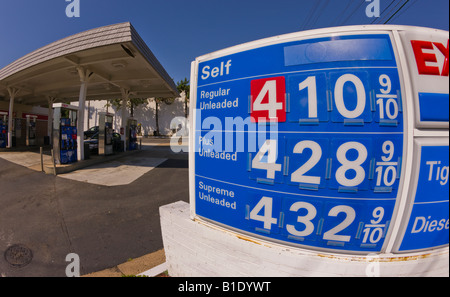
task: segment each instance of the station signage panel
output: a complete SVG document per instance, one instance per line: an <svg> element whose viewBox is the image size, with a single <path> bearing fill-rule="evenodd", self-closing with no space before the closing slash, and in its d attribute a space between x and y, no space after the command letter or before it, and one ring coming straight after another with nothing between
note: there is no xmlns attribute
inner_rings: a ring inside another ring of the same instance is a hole
<svg viewBox="0 0 450 297"><path fill-rule="evenodd" d="M274 39L270 42L255 43L224 50L221 54L205 56L193 63L192 90L194 123L191 144L191 205L194 215L232 229L269 240L315 249L362 253L382 251L401 194L405 162L406 115L400 75L401 69L392 31L346 31L328 35L291 38L285 42Z"/></svg>
<svg viewBox="0 0 450 297"><path fill-rule="evenodd" d="M405 55L408 61L409 69L409 74L411 78L416 119L415 123L416 127L423 128L449 128L449 43L448 34L433 34L430 30L426 31L416 30L406 30L400 32L405 50Z"/></svg>
<svg viewBox="0 0 450 297"><path fill-rule="evenodd" d="M419 139L415 141L416 151L415 163L418 169L413 183L412 200L410 204L410 216L400 249L402 251L418 250L433 247L438 247L448 244L449 240L449 186L448 182L449 176L449 146L448 137L446 140L442 139L431 138L429 139Z"/></svg>

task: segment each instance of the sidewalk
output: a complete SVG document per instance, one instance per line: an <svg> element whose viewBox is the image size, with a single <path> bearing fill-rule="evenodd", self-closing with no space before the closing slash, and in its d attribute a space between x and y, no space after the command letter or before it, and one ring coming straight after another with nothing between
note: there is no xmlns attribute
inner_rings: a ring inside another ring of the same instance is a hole
<svg viewBox="0 0 450 297"><path fill-rule="evenodd" d="M55 168L53 165L50 149L43 150L42 159L43 163L41 167L41 157L39 148L31 148L27 151L20 149L8 151L4 150L0 151L0 157L8 161L28 168L37 171L43 171L47 174L60 174L72 172L84 168L94 165L100 164L137 153L140 150L129 151L106 156L92 155L89 159L80 161L70 164L55 164Z"/></svg>
<svg viewBox="0 0 450 297"><path fill-rule="evenodd" d="M140 151L140 149L131 151L116 153L112 155L104 156L94 154L88 159L69 164L55 164L54 168L51 156L51 146L47 146L43 147L43 156L42 154L43 167L41 164L40 148L36 146L30 147L21 146L10 149L0 149L0 158L36 171L43 171L47 174L55 174L55 175L67 173L91 166L111 161L134 154ZM164 136L154 137L156 136L150 136L148 137L143 137L138 139L138 145L141 144L141 149L146 151L146 146L154 147L155 146L171 146L171 138ZM179 147L187 151L188 142L187 138L183 137L175 144Z"/></svg>

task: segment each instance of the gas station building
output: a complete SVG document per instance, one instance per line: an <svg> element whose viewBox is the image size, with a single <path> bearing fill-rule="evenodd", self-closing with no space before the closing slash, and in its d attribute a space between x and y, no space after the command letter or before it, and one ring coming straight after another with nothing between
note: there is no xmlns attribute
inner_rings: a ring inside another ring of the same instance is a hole
<svg viewBox="0 0 450 297"><path fill-rule="evenodd" d="M5 147L10 148L14 145L25 144L29 132L27 128L32 127L31 131L40 137L36 139L37 145L46 144L52 142L54 130L61 123L53 123L53 106L77 106L79 111L86 111L87 101L94 100L107 100L121 98L124 104L129 98L172 97L180 97L172 79L130 23L127 22L93 29L67 37L36 50L12 63L0 70L0 148L3 142ZM77 133L72 135L78 151L77 160L84 160L84 142L85 112L78 112L72 123ZM128 118L127 105L123 104L119 113L121 121L121 138L125 141Z"/></svg>

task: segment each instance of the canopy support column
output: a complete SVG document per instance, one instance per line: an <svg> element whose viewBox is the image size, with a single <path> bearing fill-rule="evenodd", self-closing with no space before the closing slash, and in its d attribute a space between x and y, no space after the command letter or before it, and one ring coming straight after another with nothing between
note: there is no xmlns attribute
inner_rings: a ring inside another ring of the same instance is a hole
<svg viewBox="0 0 450 297"><path fill-rule="evenodd" d="M121 89L122 98L121 113L121 139L124 143L124 151L127 151L126 144L126 138L127 130L126 132L127 120L127 114L126 109L130 94L130 91L126 89L122 88Z"/></svg>
<svg viewBox="0 0 450 297"><path fill-rule="evenodd" d="M49 96L47 97L48 103L48 122L47 135L49 138L49 144L52 145L53 143L53 132L52 134L53 126L53 104L56 100L56 98Z"/></svg>
<svg viewBox="0 0 450 297"><path fill-rule="evenodd" d="M12 142L13 126L13 122L14 102L15 98L17 95L19 91L19 89L13 88L8 87L7 89L10 97L9 111L8 120L8 137L7 148L12 148Z"/></svg>
<svg viewBox="0 0 450 297"><path fill-rule="evenodd" d="M78 161L84 160L84 124L85 104L88 84L89 80L93 73L87 69L81 67L77 67L78 73L80 77L81 87L80 85L79 102L78 106L79 108L78 112L77 125L77 155Z"/></svg>

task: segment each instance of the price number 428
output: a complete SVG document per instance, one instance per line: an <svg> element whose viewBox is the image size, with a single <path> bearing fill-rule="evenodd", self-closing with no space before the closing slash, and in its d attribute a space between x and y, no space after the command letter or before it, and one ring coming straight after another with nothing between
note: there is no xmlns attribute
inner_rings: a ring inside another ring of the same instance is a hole
<svg viewBox="0 0 450 297"><path fill-rule="evenodd" d="M368 152L366 147L361 143L354 141L350 141L344 143L339 146L336 153L336 157L341 165L336 169L335 176L336 181L343 187L356 187L362 183L366 177L365 169L361 165L368 159ZM302 154L305 149L310 149L312 153L308 160L291 174L290 180L293 182L320 185L322 177L309 175L307 173L318 164L323 155L321 146L317 142L310 140L305 140L298 142L294 147L293 154ZM259 151L252 160L252 168L258 169L266 171L266 178L274 180L276 172L282 172L282 164L276 163L278 158L277 153L277 145L278 141L274 139L268 139L261 147ZM389 187L393 185L396 179L398 162L392 162L394 155L394 145L392 141L388 140L382 144L382 150L384 154L381 158L382 161L376 163L376 186L383 186ZM347 159L347 152L352 149L357 151L357 157L353 160ZM351 177L346 173L351 170L356 174Z"/></svg>

